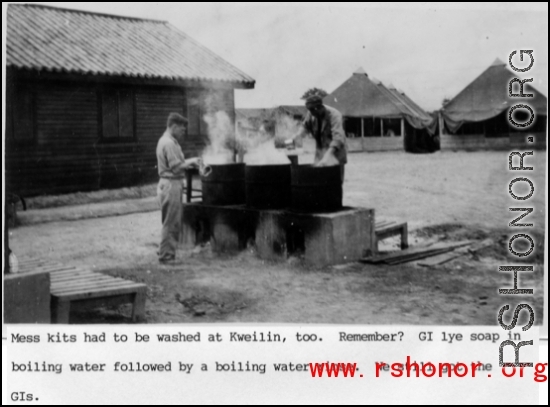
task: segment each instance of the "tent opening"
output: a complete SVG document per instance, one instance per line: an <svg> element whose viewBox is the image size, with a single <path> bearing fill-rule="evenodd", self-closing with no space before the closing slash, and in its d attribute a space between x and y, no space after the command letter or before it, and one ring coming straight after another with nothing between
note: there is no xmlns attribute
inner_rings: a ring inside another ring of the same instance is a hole
<svg viewBox="0 0 550 407"><path fill-rule="evenodd" d="M388 137L401 136L401 118L396 118L384 119L380 118L366 117L362 119L358 118L346 117L344 121L344 129L348 138L369 137ZM361 120L363 123L363 132L361 128Z"/></svg>

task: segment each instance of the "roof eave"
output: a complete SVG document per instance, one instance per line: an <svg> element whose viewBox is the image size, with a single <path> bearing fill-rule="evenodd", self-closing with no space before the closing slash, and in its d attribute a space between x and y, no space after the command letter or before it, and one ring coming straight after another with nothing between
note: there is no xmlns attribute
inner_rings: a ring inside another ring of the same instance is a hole
<svg viewBox="0 0 550 407"><path fill-rule="evenodd" d="M70 80L80 80L88 82L116 82L121 83L150 84L158 84L191 87L203 86L210 87L241 89L254 89L256 80L242 81L237 81L202 78L194 78L174 77L152 76L118 73L93 72L75 71L53 69L49 69L45 67L35 68L20 67L15 65L7 65L7 68L15 70L24 75L34 76L45 79Z"/></svg>

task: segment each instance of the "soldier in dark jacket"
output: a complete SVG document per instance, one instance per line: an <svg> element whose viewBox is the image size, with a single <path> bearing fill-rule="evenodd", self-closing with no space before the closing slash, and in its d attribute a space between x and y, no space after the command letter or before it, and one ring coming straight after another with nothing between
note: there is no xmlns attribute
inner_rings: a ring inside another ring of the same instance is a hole
<svg viewBox="0 0 550 407"><path fill-rule="evenodd" d="M324 105L320 96L315 95L307 98L306 103L307 113L302 124L302 130L294 138L303 136L308 133L312 135L316 143L316 148L314 164L319 166L341 165L342 183L344 179L344 167L347 162L347 148L342 116L339 111L329 106Z"/></svg>

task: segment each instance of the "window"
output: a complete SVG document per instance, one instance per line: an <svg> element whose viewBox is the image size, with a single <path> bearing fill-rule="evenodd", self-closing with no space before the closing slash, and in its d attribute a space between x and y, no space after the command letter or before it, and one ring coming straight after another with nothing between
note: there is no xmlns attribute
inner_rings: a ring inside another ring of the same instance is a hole
<svg viewBox="0 0 550 407"><path fill-rule="evenodd" d="M383 136L387 137L394 136L401 136L401 121L405 119L381 119L383 122Z"/></svg>
<svg viewBox="0 0 550 407"><path fill-rule="evenodd" d="M9 82L8 86L10 87L9 98L7 102L7 133L14 142L28 142L34 140L34 103L33 90L31 84L22 82L18 82L14 84Z"/></svg>
<svg viewBox="0 0 550 407"><path fill-rule="evenodd" d="M135 140L134 111L134 95L132 90L128 89L110 89L102 92L101 99L102 139L105 141L130 142Z"/></svg>

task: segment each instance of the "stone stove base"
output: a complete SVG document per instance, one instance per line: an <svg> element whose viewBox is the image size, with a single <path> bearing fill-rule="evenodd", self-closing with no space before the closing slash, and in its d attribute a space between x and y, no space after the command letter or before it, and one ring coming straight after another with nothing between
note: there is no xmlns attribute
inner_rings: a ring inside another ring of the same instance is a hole
<svg viewBox="0 0 550 407"><path fill-rule="evenodd" d="M291 255L302 255L307 263L317 266L331 265L355 261L375 253L376 249L374 209L356 208L345 207L336 212L311 214L299 213L283 210L256 210L243 205L235 206L211 206L200 203L186 203L183 210L183 229L180 241L184 247L189 248L203 242L210 241L212 248L215 252L233 252L243 250L250 244L254 244L260 258L268 260L284 260Z"/></svg>

